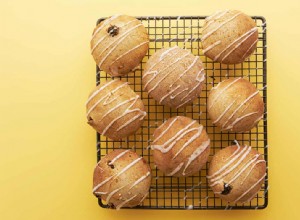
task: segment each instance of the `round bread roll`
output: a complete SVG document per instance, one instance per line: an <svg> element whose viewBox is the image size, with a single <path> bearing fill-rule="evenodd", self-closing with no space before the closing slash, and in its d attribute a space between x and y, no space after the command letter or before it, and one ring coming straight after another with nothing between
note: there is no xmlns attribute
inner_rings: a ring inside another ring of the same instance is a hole
<svg viewBox="0 0 300 220"><path fill-rule="evenodd" d="M237 145L230 146L223 149L217 152L214 156L210 164L207 178L210 186L215 194L219 196L226 201L235 203L240 202L244 203L250 201L258 192L260 190L265 178L266 174L266 163L261 154L249 146L239 146L237 142Z"/></svg>
<svg viewBox="0 0 300 220"><path fill-rule="evenodd" d="M123 82L116 79L105 83L98 85L91 93L86 103L86 107L87 111L86 116L87 116L88 124L92 126L97 132L113 140L119 140L132 134L136 132L141 126L146 115L143 103L139 96L131 89L127 82Z"/></svg>
<svg viewBox="0 0 300 220"><path fill-rule="evenodd" d="M115 15L99 23L94 30L91 42L91 53L93 56L95 61L99 68L112 76L121 76L125 75L138 66L148 51L149 39L146 29L140 21L133 17L125 15Z"/></svg>
<svg viewBox="0 0 300 220"><path fill-rule="evenodd" d="M183 107L193 102L194 99L198 97L201 91L205 75L202 63L198 56L194 56L191 52L175 46L170 48L161 49L151 56L147 63L146 63L142 81L144 85L144 90L148 92L149 96L153 98L161 104L174 108L178 108Z"/></svg>
<svg viewBox="0 0 300 220"><path fill-rule="evenodd" d="M231 78L221 82L216 86L212 88L209 94L208 99L208 112L213 124L217 125L219 127L224 131L228 130L234 132L245 132L251 130L255 126L256 126L260 119L262 119L264 111L264 105L263 100L255 86L247 80L242 78Z"/></svg>
<svg viewBox="0 0 300 220"><path fill-rule="evenodd" d="M215 61L226 64L234 64L241 63L253 53L256 48L258 40L258 30L256 24L252 18L241 12L236 10L228 10L224 11L218 12L209 17L207 17L203 26L203 32L201 40L202 41L203 53L208 57Z"/></svg>
<svg viewBox="0 0 300 220"><path fill-rule="evenodd" d="M153 150L154 163L157 165L158 169L165 173L166 175L179 177L184 176L189 176L199 171L206 163L210 152L210 140L203 126L196 121L184 116L177 116L169 119L155 130L153 136L154 136L154 140L151 145L151 149Z"/></svg>
<svg viewBox="0 0 300 220"><path fill-rule="evenodd" d="M109 205L114 208L119 209L123 207L133 207L141 204L148 194L151 182L151 169L145 160L134 152L130 150L125 150L119 149L111 152L101 159L94 170L93 181L93 195L102 199Z"/></svg>

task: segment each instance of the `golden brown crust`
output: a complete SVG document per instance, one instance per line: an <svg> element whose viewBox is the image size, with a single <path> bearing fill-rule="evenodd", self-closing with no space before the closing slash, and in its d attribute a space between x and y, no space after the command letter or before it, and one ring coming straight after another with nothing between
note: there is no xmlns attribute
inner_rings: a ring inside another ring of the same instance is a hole
<svg viewBox="0 0 300 220"><path fill-rule="evenodd" d="M210 163L208 174L208 180L211 187L215 194L219 196L226 201L235 203L240 202L247 202L253 198L261 188L263 183L266 172L266 163L261 154L253 148L246 146L233 145L225 148L217 152Z"/></svg>
<svg viewBox="0 0 300 220"><path fill-rule="evenodd" d="M117 149L104 156L94 169L93 184L93 192L96 197L100 197L110 205L118 209L124 207L133 207L139 205L147 195L151 184L151 169L145 160L137 155L136 153L130 150Z"/></svg>
<svg viewBox="0 0 300 220"><path fill-rule="evenodd" d="M154 140L151 145L153 152L154 163L158 166L157 167L167 175L180 177L181 176L189 176L200 170L206 164L210 150L210 140L203 126L194 120L183 116L177 116L167 120L167 121L155 130L154 135Z"/></svg>
<svg viewBox="0 0 300 220"><path fill-rule="evenodd" d="M212 122L223 130L227 130L235 132L245 132L250 130L257 125L259 121L263 116L264 108L264 104L262 98L259 93L255 86L247 80L242 78L231 78L233 79L228 79L221 82L210 91L208 98L208 104L207 106L209 115Z"/></svg>
<svg viewBox="0 0 300 220"><path fill-rule="evenodd" d="M141 126L146 115L143 103L139 96L132 90L128 84L123 82L119 80L114 80L101 84L92 91L86 104L88 125L89 124L99 133L111 139L115 140L119 140L132 134L136 132Z"/></svg>
<svg viewBox="0 0 300 220"><path fill-rule="evenodd" d="M258 39L258 33L256 25L252 18L241 12L236 10L229 10L225 11L222 11L211 16L206 19L203 28L202 43L203 51L205 55L213 60L221 63L230 64L234 64L241 63L253 53L256 48L256 46Z"/></svg>
<svg viewBox="0 0 300 220"><path fill-rule="evenodd" d="M150 58L146 64L142 79L144 87L144 90L148 92L149 96L153 98L161 104L174 108L178 108L183 107L193 102L193 100L199 96L205 79L205 75L202 63L199 57L194 56L191 52L177 47L167 48L159 50L154 54Z"/></svg>
<svg viewBox="0 0 300 220"><path fill-rule="evenodd" d="M140 21L133 17L125 15L115 15L99 23L94 30L91 42L91 52L98 67L113 76L122 76L127 74L135 68L141 61L148 51L149 43L149 38L146 30Z"/></svg>

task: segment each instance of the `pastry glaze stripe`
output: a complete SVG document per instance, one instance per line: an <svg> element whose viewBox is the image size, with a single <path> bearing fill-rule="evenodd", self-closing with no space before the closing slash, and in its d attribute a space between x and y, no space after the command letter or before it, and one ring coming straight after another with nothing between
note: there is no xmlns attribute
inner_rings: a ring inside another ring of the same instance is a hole
<svg viewBox="0 0 300 220"><path fill-rule="evenodd" d="M115 92L125 86L128 85L128 82L126 82L121 85L117 87L109 93L103 97L100 98L87 112L86 116L88 117L88 116L97 105L106 98L109 98L112 93Z"/></svg>
<svg viewBox="0 0 300 220"><path fill-rule="evenodd" d="M168 126L163 132L161 132L159 136L152 141L155 142L159 140L172 126L176 121L177 121L178 117L177 115ZM159 127L160 128L163 124Z"/></svg>
<svg viewBox="0 0 300 220"><path fill-rule="evenodd" d="M184 92L190 90L187 88L184 89L175 94L170 96L170 99L173 99Z"/></svg>
<svg viewBox="0 0 300 220"><path fill-rule="evenodd" d="M98 64L99 68L102 64L107 58L115 49L130 33L130 32L139 27L143 25L141 24L137 24L139 25L136 25L132 27L126 31L121 35L120 36L120 37L108 45L98 56L98 57L102 56L102 55L110 46L114 45L102 59Z"/></svg>
<svg viewBox="0 0 300 220"><path fill-rule="evenodd" d="M129 50L115 59L110 65L111 66L112 65L120 59L128 54L133 51L146 44L150 42L148 41L144 41L146 42L143 42Z"/></svg>
<svg viewBox="0 0 300 220"><path fill-rule="evenodd" d="M199 58L197 55L191 64L183 73L179 75L179 79L180 78L185 74L193 67L194 67L196 63Z"/></svg>
<svg viewBox="0 0 300 220"><path fill-rule="evenodd" d="M86 106L100 91L101 91L108 86L114 82L120 81L118 80L113 80L105 84L97 90L90 96L86 102Z"/></svg>
<svg viewBox="0 0 300 220"><path fill-rule="evenodd" d="M260 155L258 154L256 154L252 159L248 160L246 164L245 164L238 170L234 174L231 180L230 180L225 184L225 188L226 187L236 180L251 164L257 160ZM211 187L217 184L216 181L214 184L210 185ZM218 192L218 194L222 193L220 192L222 191Z"/></svg>
<svg viewBox="0 0 300 220"><path fill-rule="evenodd" d="M215 56L214 61L215 61L227 50L236 43L240 40L241 40L248 35L248 37L246 39L252 35L257 29L257 27L255 27L251 29L236 39L232 42L226 47L217 55ZM224 56L222 60L223 61L225 56Z"/></svg>
<svg viewBox="0 0 300 220"><path fill-rule="evenodd" d="M228 106L227 107L224 111L216 120L212 122L214 124L220 121L222 118L229 110L232 106L237 100L236 98L232 103Z"/></svg>
<svg viewBox="0 0 300 220"><path fill-rule="evenodd" d="M148 196L149 192L147 192L142 198L139 203L140 205L144 200L147 196Z"/></svg>
<svg viewBox="0 0 300 220"><path fill-rule="evenodd" d="M181 162L175 169L168 174L166 175L168 176L172 176L178 172L182 167L184 164L184 162Z"/></svg>
<svg viewBox="0 0 300 220"><path fill-rule="evenodd" d="M203 49L203 52L204 54L208 51L212 49L220 44L221 44L221 40L219 40L209 46L205 49Z"/></svg>
<svg viewBox="0 0 300 220"><path fill-rule="evenodd" d="M127 203L134 199L137 195L135 195L133 196L121 203L116 207L116 210L120 210L125 204L126 206L126 202Z"/></svg>
<svg viewBox="0 0 300 220"><path fill-rule="evenodd" d="M121 15L115 15L113 16L112 16L109 18L103 21L103 24L96 30L92 36L92 40L98 32L106 25L113 20L120 16Z"/></svg>
<svg viewBox="0 0 300 220"><path fill-rule="evenodd" d="M251 147L248 147L247 151L245 152L237 162L236 164L235 164L229 169L224 172L223 172L219 175L216 177L212 179L211 178L212 185L223 178L225 176L228 174L237 167L241 164L241 163L246 157L250 152L251 151Z"/></svg>
<svg viewBox="0 0 300 220"><path fill-rule="evenodd" d="M144 180L150 175L150 172L149 171L146 173L147 174L141 177L133 183L133 185L128 189L130 190L135 186L137 185Z"/></svg>
<svg viewBox="0 0 300 220"><path fill-rule="evenodd" d="M131 167L141 160L143 158L141 157L140 157L136 159L129 164L118 173L105 179L105 180L101 182L93 188L93 193L103 185L113 178L115 178L119 176L126 171Z"/></svg>
<svg viewBox="0 0 300 220"><path fill-rule="evenodd" d="M213 21L220 18L226 14L229 10L224 10L226 11L219 11L212 15L206 18L207 24L206 22L206 26L203 28L202 32L203 31L208 28L211 23L213 23Z"/></svg>
<svg viewBox="0 0 300 220"><path fill-rule="evenodd" d="M110 200L113 195L122 189L126 186L128 185L124 185L124 186L118 188L114 190L107 196L106 201L108 204Z"/></svg>
<svg viewBox="0 0 300 220"><path fill-rule="evenodd" d="M242 198L248 193L256 186L265 178L266 174L266 172L259 180L246 191L239 197L233 202L235 203ZM257 193L258 192L255 192L255 196Z"/></svg>
<svg viewBox="0 0 300 220"><path fill-rule="evenodd" d="M188 129L197 122L193 120L192 122L175 134L175 135L162 145L154 145L150 147L154 150L155 148L163 153L167 153L173 146L177 141L179 139L185 135L185 134L197 129L199 128L196 128ZM166 148L163 148L168 145L169 143L170 145L170 146Z"/></svg>
<svg viewBox="0 0 300 220"><path fill-rule="evenodd" d="M240 12L236 14L229 19L228 19L222 23L216 28L214 29L210 32L206 34L202 37L202 41L203 41L208 38L208 37L214 33L223 26L234 19L241 14L243 13Z"/></svg>
<svg viewBox="0 0 300 220"><path fill-rule="evenodd" d="M117 131L119 131L131 123L139 118L141 120L143 120L146 115L146 112L142 111L141 110L140 114L135 116L129 120L124 124L117 129ZM131 111L131 112L136 111L140 111L140 109L135 109ZM129 113L130 113L130 112L126 112Z"/></svg>
<svg viewBox="0 0 300 220"><path fill-rule="evenodd" d="M258 40L257 38L251 45L245 53L242 58L243 59L244 59L253 46L257 44Z"/></svg>
<svg viewBox="0 0 300 220"><path fill-rule="evenodd" d="M139 112L144 116L146 115L146 112L143 111L137 108L135 109L130 110L131 107L135 104L139 97L138 95L137 95L134 101L134 102L131 103L124 112L124 113L110 122L111 123L107 125L103 131L102 134L105 135L105 134L112 125L118 120L128 114L132 112L138 111ZM118 131L120 128L117 130ZM140 114L139 116L141 116Z"/></svg>
<svg viewBox="0 0 300 220"><path fill-rule="evenodd" d="M252 165L252 167L251 168L243 179L240 184L244 184L243 183L250 174L256 165L263 162L264 164L265 162L265 160L260 160L256 161L256 163Z"/></svg>
<svg viewBox="0 0 300 220"><path fill-rule="evenodd" d="M177 48L178 48L178 46L174 46L174 47L169 48L164 51L160 56L159 61L160 61L168 54L173 50Z"/></svg>
<svg viewBox="0 0 300 220"><path fill-rule="evenodd" d="M97 42L91 50L91 54L93 54L94 51L103 40L108 37L110 33L107 35L105 35L97 41ZM137 20L134 20L136 19L132 20L128 22L121 26L118 27L120 28L126 26L131 23Z"/></svg>
<svg viewBox="0 0 300 220"><path fill-rule="evenodd" d="M200 127L198 129L197 133L192 136L179 150L174 156L172 159L175 159L185 148L199 137L200 137L201 134L203 130L203 126L201 124Z"/></svg>
<svg viewBox="0 0 300 220"><path fill-rule="evenodd" d="M176 107L176 109L177 109L183 106L192 100L191 99L190 97L189 99L184 102Z"/></svg>
<svg viewBox="0 0 300 220"><path fill-rule="evenodd" d="M254 27L254 28L247 32L247 35L249 36L246 37L237 44L235 45L233 49L232 49L225 55L223 57L221 61L222 62L234 51L243 43L248 39L257 31L257 27Z"/></svg>
<svg viewBox="0 0 300 220"><path fill-rule="evenodd" d="M242 78L240 77L237 78L230 83L226 86L217 94L212 101L212 102L209 107L209 109L215 104L217 100L228 88ZM223 82L221 82L216 86L218 86Z"/></svg>
<svg viewBox="0 0 300 220"><path fill-rule="evenodd" d="M224 126L225 128L225 126L231 119L241 107L255 96L260 92L258 91L256 91L256 92L252 94L240 104L230 116L227 120L222 127L222 130Z"/></svg>
<svg viewBox="0 0 300 220"><path fill-rule="evenodd" d="M162 103L163 100L169 96L178 89L180 88L180 85L178 85L178 86L171 90L169 91L171 92L169 92L160 99L159 103Z"/></svg>
<svg viewBox="0 0 300 220"><path fill-rule="evenodd" d="M113 157L115 158L111 160L108 164L109 165L113 164L114 162L123 156L131 150L126 150L124 151L115 157Z"/></svg>
<svg viewBox="0 0 300 220"><path fill-rule="evenodd" d="M210 139L208 139L208 140L204 142L193 152L189 158L187 163L186 164L184 169L182 175L186 175L185 170L186 172L186 170L195 159L199 156L206 150L210 143Z"/></svg>
<svg viewBox="0 0 300 220"><path fill-rule="evenodd" d="M237 140L234 140L234 141L236 144L237 148L234 152L233 154L232 154L228 157L227 157L225 161L227 161L231 158L237 154L241 147L240 146Z"/></svg>
<svg viewBox="0 0 300 220"><path fill-rule="evenodd" d="M173 69L172 68L170 72L170 70L159 80L158 81L148 92L148 94L152 92L153 90L157 88L157 87L168 75L172 73L172 71L176 69L177 67L176 65ZM162 70L158 72L160 72L163 71L167 69L178 62L183 59L187 56L191 54L189 53L188 53L183 56L174 61L174 62L170 64ZM155 78L153 78L147 82L147 86L149 83L150 82L156 78L154 77ZM143 88L146 88L146 84L145 87ZM156 73L155 77L156 75L157 75Z"/></svg>
<svg viewBox="0 0 300 220"><path fill-rule="evenodd" d="M220 174L221 173L228 167L238 159L248 148L249 147L244 147L237 155L222 167L214 173L211 175L206 177L209 179L210 179Z"/></svg>
<svg viewBox="0 0 300 220"><path fill-rule="evenodd" d="M236 118L234 122L226 127L225 130L231 129L239 122L245 118L258 113L257 110L256 112L252 112L244 115L240 117Z"/></svg>

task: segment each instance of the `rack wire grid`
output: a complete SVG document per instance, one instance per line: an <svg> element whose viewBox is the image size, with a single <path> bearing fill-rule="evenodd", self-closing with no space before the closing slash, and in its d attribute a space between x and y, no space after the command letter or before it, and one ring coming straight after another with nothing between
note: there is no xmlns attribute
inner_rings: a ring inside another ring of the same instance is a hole
<svg viewBox="0 0 300 220"><path fill-rule="evenodd" d="M143 126L133 135L121 141L113 141L97 134L97 160L111 151L120 148L130 148L146 159L151 167L152 173L152 181L148 196L141 205L134 208L139 209L262 209L266 207L268 203L268 172L263 185L257 196L253 198L250 202L243 204L231 204L223 201L213 193L208 184L206 177L208 172L209 162L214 154L221 149L230 145L236 140L241 144L249 145L263 154L268 167L267 121L267 89L266 85L267 79L267 66L266 21L264 17L258 16L252 16L258 27L259 39L256 50L244 63L233 65L227 65L214 62L203 55L201 47L201 34L204 21L207 16L182 16L178 17L172 16L153 16L151 17L137 17L144 25L148 31L150 42L148 53L141 62L140 66L127 76L121 77L123 81L128 81L132 88L143 100L147 113ZM202 91L199 98L194 101L192 105L176 110L159 104L154 100L148 97L147 93L143 91L142 78L143 67L151 55L161 48L176 46L189 50L195 55L199 56L204 64L206 72L206 85ZM205 126L207 132L211 140L211 149L208 161L202 170L192 176L181 178L166 176L156 168L153 161L151 149L149 148L154 130L169 118L178 115L182 115L193 118ZM210 122L206 108L208 94L212 87L222 80L234 77L245 77L259 89L265 104L265 111L263 119L259 123L257 127L253 128L250 132L242 133L235 133L223 132ZM97 67L96 74L97 85L110 79L111 77ZM98 201L99 205L104 208L113 208L99 197ZM98 24L106 18L102 18L97 21Z"/></svg>

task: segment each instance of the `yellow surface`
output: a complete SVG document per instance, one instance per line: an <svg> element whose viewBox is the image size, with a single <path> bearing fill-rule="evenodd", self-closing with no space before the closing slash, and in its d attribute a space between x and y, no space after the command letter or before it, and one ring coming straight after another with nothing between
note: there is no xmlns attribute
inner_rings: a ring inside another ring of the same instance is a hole
<svg viewBox="0 0 300 220"><path fill-rule="evenodd" d="M299 89L300 81L299 77L300 31L299 27L300 13L300 0L289 0L279 3L269 0L235 1L197 0L171 1L153 0L149 1L135 0L126 1L106 0L26 0L0 0L0 119L0 219L132 219L233 219L291 219L299 217L300 189L299 168L300 164L299 131ZM269 125L269 169L270 178L269 205L267 209L258 211L176 211L130 210L115 211L102 209L97 204L97 200L91 195L92 172L95 162L95 132L86 124L84 103L90 90L94 85L95 65L89 51L89 39L97 18L118 13L133 15L208 15L218 10L228 8L239 9L250 15L264 15L268 23L268 103Z"/></svg>

